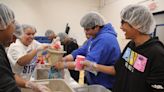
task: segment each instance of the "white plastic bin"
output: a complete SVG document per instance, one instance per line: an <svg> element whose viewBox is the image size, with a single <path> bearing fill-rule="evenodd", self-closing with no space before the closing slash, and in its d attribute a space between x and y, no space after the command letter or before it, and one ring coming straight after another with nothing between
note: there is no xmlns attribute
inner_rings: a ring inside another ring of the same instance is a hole
<svg viewBox="0 0 164 92"><path fill-rule="evenodd" d="M48 79L48 75L49 75L50 68L37 68L35 71L35 80Z"/></svg>
<svg viewBox="0 0 164 92"><path fill-rule="evenodd" d="M91 85L82 87L76 88L74 88L75 92L111 92L111 91L100 85Z"/></svg>
<svg viewBox="0 0 164 92"><path fill-rule="evenodd" d="M45 85L49 88L50 88L52 92L76 92L62 79L48 79L44 80L38 80L34 81L35 83ZM22 88L21 91L24 92L34 92L30 89Z"/></svg>

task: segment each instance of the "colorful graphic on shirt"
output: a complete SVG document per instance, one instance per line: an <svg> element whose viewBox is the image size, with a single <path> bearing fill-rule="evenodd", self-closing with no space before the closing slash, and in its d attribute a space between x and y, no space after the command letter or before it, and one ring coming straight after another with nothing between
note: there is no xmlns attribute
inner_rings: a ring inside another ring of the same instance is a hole
<svg viewBox="0 0 164 92"><path fill-rule="evenodd" d="M127 48L123 56L123 59L124 57L125 61L129 61L130 57L129 58L131 51L131 49L129 48Z"/></svg>
<svg viewBox="0 0 164 92"><path fill-rule="evenodd" d="M144 72L146 66L147 60L147 58L142 55L139 54L135 52L129 48L128 47L122 57L126 62L125 65L126 69L127 67L132 73L134 69L135 69L141 72Z"/></svg>
<svg viewBox="0 0 164 92"><path fill-rule="evenodd" d="M145 56L139 55L138 54L137 60L135 62L133 67L139 71L144 72L147 61L147 58L143 57Z"/></svg>
<svg viewBox="0 0 164 92"><path fill-rule="evenodd" d="M137 58L138 54L131 50L130 60L129 63L130 65L134 65L134 63Z"/></svg>

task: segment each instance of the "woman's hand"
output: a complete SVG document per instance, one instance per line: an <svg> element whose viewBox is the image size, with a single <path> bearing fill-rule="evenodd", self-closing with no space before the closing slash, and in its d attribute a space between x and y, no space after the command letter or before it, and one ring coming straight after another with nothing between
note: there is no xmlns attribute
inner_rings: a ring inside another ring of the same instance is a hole
<svg viewBox="0 0 164 92"><path fill-rule="evenodd" d="M51 92L51 91L47 86L34 83L35 82L27 81L25 85L26 87L32 89L33 91L34 92Z"/></svg>
<svg viewBox="0 0 164 92"><path fill-rule="evenodd" d="M47 49L50 45L46 44L43 44L41 45L36 48L37 52L43 50Z"/></svg>

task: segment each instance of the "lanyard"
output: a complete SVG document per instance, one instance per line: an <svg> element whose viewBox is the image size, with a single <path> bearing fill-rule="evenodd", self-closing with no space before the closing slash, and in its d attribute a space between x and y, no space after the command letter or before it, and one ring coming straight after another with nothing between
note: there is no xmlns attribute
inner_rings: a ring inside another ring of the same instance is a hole
<svg viewBox="0 0 164 92"><path fill-rule="evenodd" d="M91 51L92 41L91 41L88 48L88 53Z"/></svg>

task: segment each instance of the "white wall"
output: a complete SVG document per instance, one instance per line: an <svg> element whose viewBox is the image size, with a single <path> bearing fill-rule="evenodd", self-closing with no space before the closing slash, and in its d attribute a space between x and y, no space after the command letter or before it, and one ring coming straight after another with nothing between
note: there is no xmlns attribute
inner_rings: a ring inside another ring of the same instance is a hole
<svg viewBox="0 0 164 92"><path fill-rule="evenodd" d="M105 19L106 17L106 22L111 22L116 30L118 34L118 38L121 49L122 50L125 46L127 44L128 40L125 39L124 34L120 28L120 13L123 8L128 5L131 4L137 3L142 4L147 6L148 5L153 2L151 1L153 0L104 0L104 4L103 8L102 5L100 11L103 16L104 14ZM157 5L157 7L151 12L156 12L164 10L164 5L163 7L164 1L164 0L154 0Z"/></svg>
<svg viewBox="0 0 164 92"><path fill-rule="evenodd" d="M14 12L16 16L16 20L20 23L25 23L33 25L37 28L37 34L35 35L44 35L45 31L45 30L50 29L54 30L56 33L63 32L64 32L66 24L68 22L71 28L70 31L70 36L71 36L77 39L77 40L80 45L86 40L85 35L83 30L80 26L80 23L79 23L82 16L89 11L93 11L93 10L97 11L99 6L99 0L0 0L0 2L4 3L11 8Z"/></svg>
<svg viewBox="0 0 164 92"><path fill-rule="evenodd" d="M15 13L16 17L16 20L20 23L25 23L33 25L37 28L38 31L36 35L44 35L45 30L47 29L51 29L55 31L56 33L60 32L64 32L66 24L68 21L71 28L70 32L70 36L71 36L77 39L77 40L80 45L86 40L85 35L82 28L81 28L79 23L82 16L89 11L93 10L98 11L103 15L104 15L106 22L111 22L116 30L118 34L118 39L122 50L128 41L124 39L124 34L120 29L120 12L126 5L136 3L142 4L147 6L153 2L155 2L157 6L152 12L156 12L164 10L164 0L115 0L0 0L0 2L5 3L11 8L12 8Z"/></svg>

